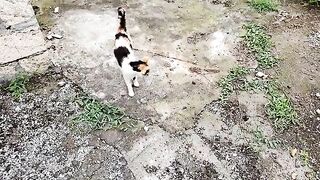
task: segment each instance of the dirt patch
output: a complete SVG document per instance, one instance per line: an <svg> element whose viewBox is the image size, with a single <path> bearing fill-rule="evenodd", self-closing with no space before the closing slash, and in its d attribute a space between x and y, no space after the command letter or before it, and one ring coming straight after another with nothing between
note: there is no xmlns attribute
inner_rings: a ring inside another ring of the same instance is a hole
<svg viewBox="0 0 320 180"><path fill-rule="evenodd" d="M147 166L145 167L147 172L151 174L154 174L161 179L165 179L169 178L171 180L197 179L206 180L217 179L219 176L218 172L215 169L215 165L212 163L205 161L201 161L194 158L189 155L191 154L180 154L175 160L171 162L170 166L166 167L165 169L161 171L158 167L154 166Z"/></svg>
<svg viewBox="0 0 320 180"><path fill-rule="evenodd" d="M243 122L247 121L249 118L246 113L248 111L247 110L246 106L242 105L240 105L238 100L236 99L234 99L223 103L220 101L214 101L207 105L206 108L208 111L214 113L212 114L216 114L219 113L223 118L223 122L230 127Z"/></svg>
<svg viewBox="0 0 320 180"><path fill-rule="evenodd" d="M126 162L122 155L113 147L94 140L93 136L87 135L81 136L71 131L68 125L69 120L81 111L81 108L74 102L75 98L83 93L81 89L63 76L59 69L50 69L47 73L33 76L27 85L28 92L23 94L20 99L14 99L7 91L0 91L0 139L0 176L4 179L67 179L74 178L76 179L110 177L109 179L133 179L131 172L126 166Z"/></svg>
<svg viewBox="0 0 320 180"><path fill-rule="evenodd" d="M320 92L319 79L320 66L319 62L320 52L318 47L319 39L318 34L320 27L319 25L320 13L319 9L311 8L292 3L290 3L282 9L284 11L278 14L276 22L270 25L269 28L275 42L275 46L278 54L283 60L276 71L279 73L279 80L283 83L282 87L293 101L300 117L300 125L293 128L281 135L280 135L289 145L302 151L307 151L310 156L308 161L318 175L317 176L319 179L320 159L319 153L320 149L319 141L320 143L320 130L318 125L320 121L319 115L316 114L316 110L320 107L319 100L315 95L315 94ZM284 43L283 39L287 39ZM295 78L291 77L295 74Z"/></svg>

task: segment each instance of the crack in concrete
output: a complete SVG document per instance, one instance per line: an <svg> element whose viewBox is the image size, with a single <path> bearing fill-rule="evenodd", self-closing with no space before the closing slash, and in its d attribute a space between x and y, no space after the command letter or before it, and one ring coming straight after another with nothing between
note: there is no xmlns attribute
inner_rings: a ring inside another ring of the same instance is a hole
<svg viewBox="0 0 320 180"><path fill-rule="evenodd" d="M48 47L45 49L34 53L27 56L24 56L17 59L13 60L12 61L0 64L0 67L4 67L16 62L20 62L18 61L34 57L41 55L47 51L51 49L53 49L53 47L51 46L49 47Z"/></svg>

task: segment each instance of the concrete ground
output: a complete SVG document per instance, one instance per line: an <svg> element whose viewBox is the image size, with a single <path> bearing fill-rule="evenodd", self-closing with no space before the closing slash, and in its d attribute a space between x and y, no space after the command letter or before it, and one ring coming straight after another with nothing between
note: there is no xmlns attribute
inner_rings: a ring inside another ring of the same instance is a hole
<svg viewBox="0 0 320 180"><path fill-rule="evenodd" d="M17 23L3 17L12 16L0 11L0 20L7 26L1 29L3 33L0 38L6 45L0 58L0 76L3 81L11 79L19 69L29 72L45 72L48 66L61 67L60 78L54 80L53 85L62 80L70 84L71 90L64 87L54 88L53 93L59 96L74 96L78 88L104 102L114 104L123 108L128 116L137 122L138 126L125 132L118 130L98 131L83 135L74 134L66 125L67 118L55 126L42 127L36 130L31 139L36 145L29 144L21 146L24 153L31 153L30 148L43 148L39 143L52 142L52 147L47 145L49 154L36 151L43 156L36 161L24 156L34 168L26 166L23 161L16 162L12 155L0 168L0 176L6 179L126 179L148 180L165 179L288 179L295 173L298 179L305 179L310 170L294 157L293 159L286 148L271 149L264 146L259 154L251 149L253 136L252 131L259 127L269 138L275 134L270 123L263 118L265 114L262 108L268 102L263 94L252 94L245 92L237 95L239 108L224 112L217 100L220 92L216 82L241 60L237 50L242 32L242 26L249 21L263 17L251 10L243 0L225 1L206 1L190 0L168 1L164 0L110 1L101 0L57 1L44 0L33 2L34 6L40 7L39 13L44 15L39 21L43 34L37 24L31 23L35 29L24 28L20 31ZM149 77L140 77L140 87L135 89L135 96L131 98L127 94L124 82L113 54L114 37L118 24L116 9L120 5L127 5L127 27L132 37L137 57L150 56L151 70ZM31 15L31 5L21 0L22 5L6 0L1 6L27 8L26 17L35 20L35 16ZM52 33L63 37L44 41L45 37ZM9 8L6 12L20 11L19 9ZM52 13L55 6L60 8L58 13ZM61 148L59 152L53 151L51 147ZM273 14L268 14L265 20L271 19ZM8 115L2 118L9 119L13 117ZM51 100L51 96L40 96ZM10 51L17 48L19 53ZM58 103L66 100L58 98ZM70 105L62 104L62 109ZM15 111L7 107L7 112ZM44 136L37 140L39 134ZM256 64L252 64L252 68L256 68ZM250 117L244 122L244 117ZM31 154L36 157L37 153Z"/></svg>

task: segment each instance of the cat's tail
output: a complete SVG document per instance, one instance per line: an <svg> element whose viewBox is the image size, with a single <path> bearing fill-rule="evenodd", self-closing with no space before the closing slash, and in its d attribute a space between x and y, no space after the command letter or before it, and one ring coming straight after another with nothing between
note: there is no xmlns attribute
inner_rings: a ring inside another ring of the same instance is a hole
<svg viewBox="0 0 320 180"><path fill-rule="evenodd" d="M125 32L127 31L126 26L126 21L125 14L126 12L124 8L120 7L118 9L118 18L120 19L120 23L119 30L124 30Z"/></svg>

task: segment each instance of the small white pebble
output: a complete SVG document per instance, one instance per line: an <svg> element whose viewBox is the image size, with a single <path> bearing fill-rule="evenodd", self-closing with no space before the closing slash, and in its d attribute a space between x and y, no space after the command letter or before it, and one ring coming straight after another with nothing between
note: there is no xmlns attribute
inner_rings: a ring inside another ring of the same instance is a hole
<svg viewBox="0 0 320 180"><path fill-rule="evenodd" d="M57 83L59 84L58 85L61 87L65 85L67 83L65 81L61 81Z"/></svg>
<svg viewBox="0 0 320 180"><path fill-rule="evenodd" d="M61 8L57 7L54 9L54 13L59 13L59 9Z"/></svg>
<svg viewBox="0 0 320 180"><path fill-rule="evenodd" d="M48 35L45 37L49 40L52 40L53 38L53 36L49 34L50 35Z"/></svg>
<svg viewBox="0 0 320 180"><path fill-rule="evenodd" d="M60 39L64 36L57 34L53 34L52 37L59 39Z"/></svg>
<svg viewBox="0 0 320 180"><path fill-rule="evenodd" d="M316 112L319 116L320 114L320 109L317 109Z"/></svg>
<svg viewBox="0 0 320 180"><path fill-rule="evenodd" d="M291 175L291 176L293 180L297 179L297 175L298 177L297 173L293 172Z"/></svg>
<svg viewBox="0 0 320 180"><path fill-rule="evenodd" d="M262 78L266 76L263 72L257 72L256 75L257 77Z"/></svg>

